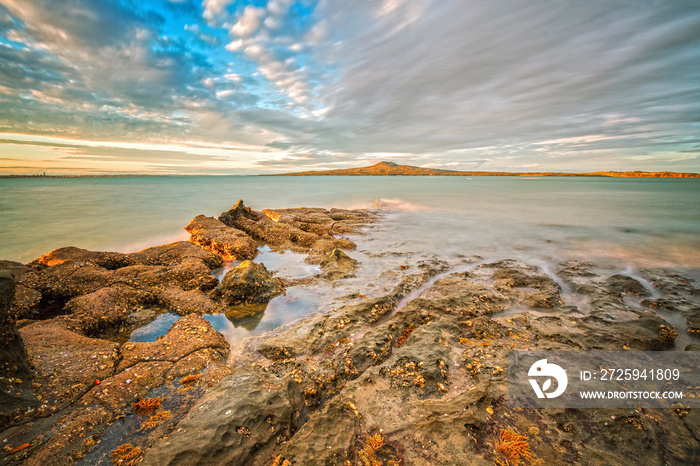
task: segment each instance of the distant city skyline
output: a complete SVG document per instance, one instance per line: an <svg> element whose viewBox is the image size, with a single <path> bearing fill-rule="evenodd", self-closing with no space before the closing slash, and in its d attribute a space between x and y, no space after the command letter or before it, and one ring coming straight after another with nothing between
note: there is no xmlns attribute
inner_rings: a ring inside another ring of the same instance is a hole
<svg viewBox="0 0 700 466"><path fill-rule="evenodd" d="M0 0L0 174L255 174L364 167L383 160L436 169L533 172L648 171L700 172L700 5L695 1L639 1L491 0L239 1L231 0Z"/></svg>

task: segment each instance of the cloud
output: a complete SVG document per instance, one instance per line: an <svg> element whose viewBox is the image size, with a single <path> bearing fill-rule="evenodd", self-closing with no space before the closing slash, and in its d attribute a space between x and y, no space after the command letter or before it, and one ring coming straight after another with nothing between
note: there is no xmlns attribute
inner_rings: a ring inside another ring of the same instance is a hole
<svg viewBox="0 0 700 466"><path fill-rule="evenodd" d="M129 139L154 139L175 138L198 133L192 123L200 112L225 111L228 106L254 104L255 100L242 88L240 98L229 95L224 102L216 98L217 88L208 89L200 84L209 77L226 73L226 68L218 69L203 52L197 52L185 38L192 32L201 39L212 42L195 22L186 32L181 27L177 32L183 36L160 33L164 19L160 14L150 11L135 12L112 2L80 2L69 0L61 3L61 15L56 14L57 3L44 0L30 3L7 1L8 13L12 14L13 33L22 37L22 46L0 46L0 87L7 90L0 93L0 126L6 131L40 134L61 134L70 137Z"/></svg>
<svg viewBox="0 0 700 466"><path fill-rule="evenodd" d="M288 99L291 107L302 111L305 116L313 115L318 108L312 101L314 82L309 67L301 65L298 60L303 59L306 63L311 59L309 55L303 53L298 38L306 33L300 31L302 20L297 16L290 14L291 2L286 0L273 0L267 4L267 9L247 6L240 15L237 22L230 28L230 34L233 39L225 48L232 53L241 52L258 67L256 71Z"/></svg>
<svg viewBox="0 0 700 466"><path fill-rule="evenodd" d="M691 121L697 119L700 68L689 65L697 57L700 34L700 14L696 8L667 3L636 9L620 2L596 3L596 7L568 2L531 2L526 5L513 2L477 2L468 5L450 2L343 3L325 2L317 14L325 19L330 36L317 53L326 57L335 56L342 75L335 85L325 87L325 99L330 109L325 116L325 125L312 135L312 144L326 149L361 153L389 151L422 154L497 145L505 156L509 145L527 151L532 143L553 139L584 138L592 134L602 134L598 139L576 141L576 148L601 149L651 143L667 137L678 140L694 131Z"/></svg>
<svg viewBox="0 0 700 466"><path fill-rule="evenodd" d="M184 26L184 30L190 32L201 41L210 45L215 46L220 45L220 41L217 37L203 32L199 24L189 24Z"/></svg>
<svg viewBox="0 0 700 466"><path fill-rule="evenodd" d="M261 8L256 8L248 5L239 19L232 27L230 31L232 35L244 38L250 37L252 35L257 31L261 23L261 18L264 14L265 10Z"/></svg>
<svg viewBox="0 0 700 466"><path fill-rule="evenodd" d="M202 4L204 8L203 15L204 18L210 21L214 20L220 15L224 12L226 7L231 4L233 0L204 0Z"/></svg>
<svg viewBox="0 0 700 466"><path fill-rule="evenodd" d="M267 9L272 15L282 16L286 15L289 9L293 2L292 0L270 0L267 5Z"/></svg>
<svg viewBox="0 0 700 466"><path fill-rule="evenodd" d="M382 157L416 165L489 169L536 166L540 169L663 169L669 166L699 172L697 125L700 115L700 10L692 1L630 3L615 1L574 2L548 1L447 2L435 0L394 0L353 2L276 0L235 3L231 0L132 2L65 0L0 0L0 117L0 131L114 141L197 141L210 144L243 144L269 151L246 151L246 164L267 169L344 167L361 165ZM202 164L215 164L217 160L202 159ZM166 159L166 151L153 156Z"/></svg>
<svg viewBox="0 0 700 466"><path fill-rule="evenodd" d="M40 41L41 45L53 50L60 48L66 49L74 47L85 48L99 48L129 42L139 30L147 27L147 22L162 22L162 18L153 14L148 17L141 17L113 2L102 0L92 0L88 3L78 0L66 0L59 2L48 0L34 0L30 2L22 0L3 0L3 4L12 15L24 22L29 33Z"/></svg>

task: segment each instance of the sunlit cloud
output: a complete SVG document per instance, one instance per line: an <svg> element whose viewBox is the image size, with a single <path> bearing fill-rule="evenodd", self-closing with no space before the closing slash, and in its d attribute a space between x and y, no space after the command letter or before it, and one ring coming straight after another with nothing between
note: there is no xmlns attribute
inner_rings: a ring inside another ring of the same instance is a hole
<svg viewBox="0 0 700 466"><path fill-rule="evenodd" d="M700 171L699 113L700 97L700 11L694 2L568 2L499 0L491 2L447 2L435 0L397 0L337 2L325 0L221 0L121 2L102 0L0 0L0 160L0 171L42 170L99 172L242 173L352 167L384 160L435 168L591 171L602 169Z"/></svg>

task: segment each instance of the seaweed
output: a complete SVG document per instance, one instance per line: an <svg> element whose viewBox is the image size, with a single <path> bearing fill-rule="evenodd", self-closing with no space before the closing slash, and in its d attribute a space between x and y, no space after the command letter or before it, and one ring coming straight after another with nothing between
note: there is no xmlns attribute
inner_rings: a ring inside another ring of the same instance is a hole
<svg viewBox="0 0 700 466"><path fill-rule="evenodd" d="M198 374L196 375L189 375L184 377L180 379L180 383L184 385L190 384L195 382L200 379L204 375L202 374Z"/></svg>
<svg viewBox="0 0 700 466"><path fill-rule="evenodd" d="M132 405L132 412L137 413L135 414L149 415L156 411L160 408L162 402L162 398L158 397L154 398L143 398L137 402Z"/></svg>
<svg viewBox="0 0 700 466"><path fill-rule="evenodd" d="M498 438L495 443L495 451L505 459L505 463L497 461L497 464L516 466L523 464L522 460L526 460L530 463L535 458L532 452L527 438L512 431L502 429L499 433Z"/></svg>
<svg viewBox="0 0 700 466"><path fill-rule="evenodd" d="M398 339L396 345L398 347L402 346L406 341L411 334L415 329L414 327L410 326L405 329L404 330L402 334Z"/></svg>
<svg viewBox="0 0 700 466"><path fill-rule="evenodd" d="M280 455L278 455L273 461L270 465L271 466L290 466L291 462L289 460L285 459Z"/></svg>
<svg viewBox="0 0 700 466"><path fill-rule="evenodd" d="M160 425L168 419L172 417L171 411L166 410L161 410L144 422L139 429L139 431L150 429L154 428Z"/></svg>
<svg viewBox="0 0 700 466"><path fill-rule="evenodd" d="M362 449L358 453L358 458L363 466L397 466L402 464L402 460L398 457L395 449L390 445L386 443L385 438L379 433L367 437L364 442Z"/></svg>
<svg viewBox="0 0 700 466"><path fill-rule="evenodd" d="M129 443L125 443L113 450L110 456L114 465L125 466L134 466L140 462L142 458L142 451L139 447L135 447Z"/></svg>

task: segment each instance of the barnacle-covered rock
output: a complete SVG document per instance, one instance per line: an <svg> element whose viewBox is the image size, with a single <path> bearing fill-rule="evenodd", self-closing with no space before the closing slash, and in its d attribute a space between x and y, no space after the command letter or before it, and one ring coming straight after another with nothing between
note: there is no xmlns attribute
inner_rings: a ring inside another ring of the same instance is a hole
<svg viewBox="0 0 700 466"><path fill-rule="evenodd" d="M208 391L197 403L197 409L193 410L179 423L176 431L169 435L167 442L159 442L145 454L143 465L183 464L249 464L255 458L267 456L277 445L290 437L292 410L288 396L288 382L265 372L262 368L253 366L240 370L224 379L214 388Z"/></svg>
<svg viewBox="0 0 700 466"><path fill-rule="evenodd" d="M10 418L9 413L16 409L24 409L33 407L37 404L37 400L32 393L30 386L32 375L27 358L23 341L15 326L15 317L12 309L15 287L14 278L11 272L7 270L0 270L0 405L3 409L0 413L0 428L9 422Z"/></svg>
<svg viewBox="0 0 700 466"><path fill-rule="evenodd" d="M259 303L266 302L278 295L284 293L284 288L281 281L270 274L263 264L255 263L251 261L245 261L228 272L214 291L214 296L218 297L223 302L229 305L234 305L242 303Z"/></svg>
<svg viewBox="0 0 700 466"><path fill-rule="evenodd" d="M257 242L244 232L236 228L230 227L213 217L207 217L203 215L199 215L193 219L185 229L191 234L190 241L226 259L235 259L244 260L254 258L257 252Z"/></svg>

